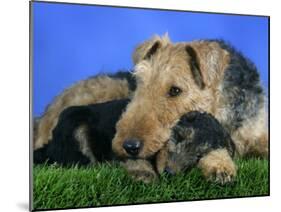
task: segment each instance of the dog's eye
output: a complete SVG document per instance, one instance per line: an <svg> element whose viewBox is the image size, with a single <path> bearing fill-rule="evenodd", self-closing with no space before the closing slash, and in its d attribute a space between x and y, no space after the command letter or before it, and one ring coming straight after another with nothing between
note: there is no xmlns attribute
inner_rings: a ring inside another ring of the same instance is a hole
<svg viewBox="0 0 281 212"><path fill-rule="evenodd" d="M173 86L172 86L169 91L168 94L170 97L175 97L180 95L182 91L179 87Z"/></svg>

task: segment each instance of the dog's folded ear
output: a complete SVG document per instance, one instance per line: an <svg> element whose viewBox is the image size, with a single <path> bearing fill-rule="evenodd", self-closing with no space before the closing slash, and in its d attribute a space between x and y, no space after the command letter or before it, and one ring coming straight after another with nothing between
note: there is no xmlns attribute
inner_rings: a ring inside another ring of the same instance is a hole
<svg viewBox="0 0 281 212"><path fill-rule="evenodd" d="M210 86L217 82L218 82L224 71L229 63L229 53L225 50L221 48L217 42L213 41L196 41L187 44L185 49L189 57L188 62L194 78L195 83L203 90L206 86Z"/></svg>
<svg viewBox="0 0 281 212"><path fill-rule="evenodd" d="M157 35L146 41L142 43L136 47L133 53L133 61L135 65L139 63L139 62L143 60L150 59L152 55L156 53L158 49L167 44L170 43L170 40L167 33L163 37L157 36Z"/></svg>
<svg viewBox="0 0 281 212"><path fill-rule="evenodd" d="M200 67L199 60L197 54L194 49L190 46L186 46L186 50L189 56L189 61L188 61L193 77L196 84L202 89L205 87L205 82L203 80L202 72Z"/></svg>

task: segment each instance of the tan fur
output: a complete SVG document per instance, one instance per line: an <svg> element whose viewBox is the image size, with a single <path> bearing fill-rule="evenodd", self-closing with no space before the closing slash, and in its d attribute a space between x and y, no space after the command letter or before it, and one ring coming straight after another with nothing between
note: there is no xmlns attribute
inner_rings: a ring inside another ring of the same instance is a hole
<svg viewBox="0 0 281 212"><path fill-rule="evenodd" d="M230 182L231 182L236 175L237 170L236 166L233 161L226 149L218 149L220 150L216 150L212 151L202 158L200 160L198 164L198 166L202 171L203 175L205 176L207 180L214 181L223 184Z"/></svg>
<svg viewBox="0 0 281 212"><path fill-rule="evenodd" d="M75 130L74 134L75 138L78 142L79 144L79 148L84 155L89 158L92 164L94 164L96 163L96 159L90 147L90 146L89 142L93 142L94 141L90 141L87 135L88 135L88 129L86 125L81 125Z"/></svg>
<svg viewBox="0 0 281 212"><path fill-rule="evenodd" d="M169 151L171 151L173 149L174 145L172 142L169 142L157 153L156 158L156 168L159 174L163 173L164 170L167 165L168 161L168 157Z"/></svg>
<svg viewBox="0 0 281 212"><path fill-rule="evenodd" d="M126 80L113 79L106 76L99 76L101 77L87 79L79 82L71 87L67 89L52 102L47 109L40 121L38 128L38 135L35 141L34 148L36 149L41 147L45 144L47 144L52 137L52 131L57 123L60 112L67 107L71 106L80 105L84 105L104 102L116 99L126 98L130 95L129 93L128 84Z"/></svg>
<svg viewBox="0 0 281 212"><path fill-rule="evenodd" d="M33 141L33 147L34 145L35 140L37 140L38 132L38 127L40 120L40 118L34 118L33 121L33 139L32 137Z"/></svg>
<svg viewBox="0 0 281 212"><path fill-rule="evenodd" d="M162 46L167 44L170 43L170 38L169 40L168 34L166 34L162 37L156 35L150 40L146 41L140 45L136 47L136 48L132 57L134 64L138 64L145 56L146 54L153 45L154 43L159 42L160 46L161 44Z"/></svg>
<svg viewBox="0 0 281 212"><path fill-rule="evenodd" d="M122 157L128 157L127 153L122 147L123 142L127 139L135 138L139 140L143 143L143 147L138 156L140 158L146 158L152 156L165 146L170 136L171 129L183 114L193 110L205 111L215 116L219 121L223 121L228 111L224 106L225 99L222 94L221 85L224 76L224 72L229 64L230 58L229 53L221 48L216 42L206 41L183 42L179 43L172 43L167 35L162 38L157 36L145 42L137 47L133 55L133 59L135 63L135 74L138 86L125 112L117 124L117 132L113 141L113 149L115 153ZM252 120L246 121L243 126L237 131L230 133L238 148L239 155L246 155L254 152L260 155L266 155L268 142L267 136L266 115L264 108L262 108L259 116ZM202 78L205 85L205 89L200 89L196 84L190 67L188 62L189 56L186 51L186 46L191 46L196 52L199 62ZM171 86L176 86L181 88L183 92L180 96L171 98L167 94ZM157 42L159 47L150 58L146 58L146 54L149 50Z"/></svg>
<svg viewBox="0 0 281 212"><path fill-rule="evenodd" d="M135 73L137 80L138 87L134 94L131 102L127 107L127 109L117 124L117 132L113 141L113 150L120 156L126 157L127 155L122 146L123 141L130 138L137 138L143 142L143 148L139 155L140 158L146 158L158 152L167 142L170 136L171 129L182 115L189 111L195 110L204 111L214 114L217 95L216 88L223 75L223 71L228 60L227 53L223 51L215 44L201 41L189 43L183 43L173 44L169 42L166 37L164 40L154 38L151 42L161 42L160 48L151 59L147 60L135 59L140 55L144 54L137 51L142 48L138 47L134 55L135 61L140 61L135 67ZM185 50L186 45L194 46L200 53L199 57L203 59L211 57L215 57L207 64L201 63L204 78L207 88L202 90L195 84L188 62L188 55ZM172 85L180 87L183 91L181 96L172 98L168 97L167 93ZM148 45L149 41L143 44ZM212 84L209 80L213 80Z"/></svg>
<svg viewBox="0 0 281 212"><path fill-rule="evenodd" d="M220 48L218 43L205 41L193 41L195 42L187 43L182 43L182 45L190 45L196 52L200 62L200 69L202 70L203 80L206 85L211 88L216 88L220 82L223 75L225 69L229 63L229 53L226 51Z"/></svg>
<svg viewBox="0 0 281 212"><path fill-rule="evenodd" d="M145 160L137 159L139 160L127 160L126 162L122 163L123 166L131 177L135 180L137 181L141 181L147 183L148 183L158 180L157 175L152 166L151 163Z"/></svg>
<svg viewBox="0 0 281 212"><path fill-rule="evenodd" d="M267 122L266 113L264 108L262 108L258 116L252 119L245 121L242 127L241 127L231 135L234 141L238 155L243 156L254 156L267 157L268 155L268 139Z"/></svg>

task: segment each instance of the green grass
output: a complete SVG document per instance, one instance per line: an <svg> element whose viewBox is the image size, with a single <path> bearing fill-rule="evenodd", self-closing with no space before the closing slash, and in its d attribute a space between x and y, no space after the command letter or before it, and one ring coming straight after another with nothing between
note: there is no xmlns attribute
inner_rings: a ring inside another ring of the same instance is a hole
<svg viewBox="0 0 281 212"><path fill-rule="evenodd" d="M87 207L109 205L159 202L189 200L233 197L246 196L269 195L268 178L268 160L250 159L248 160L240 160L236 161L239 168L238 175L234 183L223 186L213 183L206 182L202 176L199 170L195 168L188 173L172 177L161 176L160 182L151 184L145 184L141 182L134 182L127 176L125 171L117 165L102 164L94 167L81 167L63 168L56 165L48 166L44 165L38 166L34 166L34 209L66 208L81 207Z"/></svg>

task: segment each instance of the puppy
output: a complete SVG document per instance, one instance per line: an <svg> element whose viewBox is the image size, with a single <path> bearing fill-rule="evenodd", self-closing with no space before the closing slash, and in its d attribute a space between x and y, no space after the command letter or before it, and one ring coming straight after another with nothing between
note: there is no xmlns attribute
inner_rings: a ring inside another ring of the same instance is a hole
<svg viewBox="0 0 281 212"><path fill-rule="evenodd" d="M229 166L231 170L236 170L236 167L232 159L235 154L235 145L229 134L215 118L211 114L194 111L181 117L181 119L173 129L169 144L168 153L167 164L165 171L170 174L175 174L181 172L185 172L195 166L198 166L206 176L211 176L208 180L213 180L222 184L232 181L236 174L236 171L232 171L224 170L220 173L214 171L212 175L210 175L204 166L201 166L202 161L201 160L208 155L212 155L219 151L220 152L224 151L228 156L229 160L219 161L214 160L213 163L225 163L227 168Z"/></svg>

